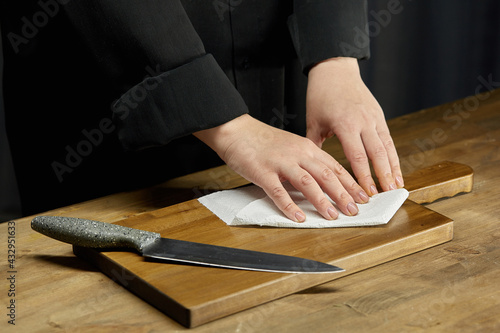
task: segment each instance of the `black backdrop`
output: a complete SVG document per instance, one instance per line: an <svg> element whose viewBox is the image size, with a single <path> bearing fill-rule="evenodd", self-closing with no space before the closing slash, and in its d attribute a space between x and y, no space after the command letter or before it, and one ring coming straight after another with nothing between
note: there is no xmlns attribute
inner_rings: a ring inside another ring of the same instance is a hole
<svg viewBox="0 0 500 333"><path fill-rule="evenodd" d="M493 0L484 1L470 0L438 0L432 1L400 0L399 13L392 14L388 23L380 13L387 10L389 4L395 2L390 0L369 0L369 15L371 42L371 59L361 64L363 76L367 84L383 108L388 118L462 98L474 94L477 87L482 85L482 78L486 80L490 77L495 83L500 81L500 2ZM500 89L500 83L495 86Z"/></svg>
<svg viewBox="0 0 500 333"><path fill-rule="evenodd" d="M388 119L410 112L462 98L486 89L500 88L500 2L496 0L437 0L433 1L415 0L369 0L369 25L371 48L371 60L360 62L363 78L385 111ZM19 214L17 194L4 126L1 93L0 96L0 222L15 217ZM0 69L4 65L0 55ZM360 43L365 36L360 36Z"/></svg>

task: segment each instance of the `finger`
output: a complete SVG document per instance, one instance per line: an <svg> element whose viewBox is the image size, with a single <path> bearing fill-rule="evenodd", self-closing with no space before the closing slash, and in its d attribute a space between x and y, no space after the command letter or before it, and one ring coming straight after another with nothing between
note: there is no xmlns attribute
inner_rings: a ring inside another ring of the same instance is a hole
<svg viewBox="0 0 500 333"><path fill-rule="evenodd" d="M331 202L326 196L314 177L304 169L298 166L295 168L287 170L287 179L297 190L301 192L323 217L328 220L335 219L339 216L337 211Z"/></svg>
<svg viewBox="0 0 500 333"><path fill-rule="evenodd" d="M400 188L404 187L404 182L402 173L397 152L392 138L387 127L384 122L384 127L382 131L379 131L379 136L387 152L393 176L395 180L397 187Z"/></svg>
<svg viewBox="0 0 500 333"><path fill-rule="evenodd" d="M312 163L304 166L315 178L323 190L325 192L334 200L340 210L346 215L356 215L359 211L355 202L364 203L368 202L369 199L367 195L363 190L342 166L329 155L332 168L323 163ZM348 186L343 185L348 183Z"/></svg>
<svg viewBox="0 0 500 333"><path fill-rule="evenodd" d="M269 179L264 181L265 186L259 185L273 201L276 206L284 213L286 217L293 221L298 222L304 222L306 217L304 213L293 201L290 196L277 177L276 178L272 177L275 179Z"/></svg>
<svg viewBox="0 0 500 333"><path fill-rule="evenodd" d="M374 170L377 177L379 181L381 188L385 191L392 190L397 188L395 182L391 166L389 162L389 157L387 151L378 134L373 127L373 129L368 130L362 134L362 140L365 146L367 154L373 165Z"/></svg>
<svg viewBox="0 0 500 333"><path fill-rule="evenodd" d="M315 178L326 193L333 199L332 195L338 198L344 197L348 199L350 198L357 203L365 203L369 201L369 198L367 194L346 169L329 154L325 153L326 158L320 159L321 163L317 163L307 166L306 168ZM340 193L339 191L346 191L350 197L346 197L345 195L335 194L335 192Z"/></svg>
<svg viewBox="0 0 500 333"><path fill-rule="evenodd" d="M368 156L367 156L363 142L360 136L345 136L342 134L336 134L338 136L346 156L351 165L352 170L359 184L364 190L367 193L371 196L378 193L377 188L371 174Z"/></svg>

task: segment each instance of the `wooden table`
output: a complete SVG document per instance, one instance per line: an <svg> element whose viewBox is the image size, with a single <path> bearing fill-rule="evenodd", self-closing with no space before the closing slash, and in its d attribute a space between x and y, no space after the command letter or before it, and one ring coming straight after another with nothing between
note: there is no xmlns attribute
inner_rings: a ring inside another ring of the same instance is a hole
<svg viewBox="0 0 500 333"><path fill-rule="evenodd" d="M330 282L192 329L196 332L374 332L420 332L424 330L455 332L490 332L500 329L500 190L500 103L500 89L389 120L389 126L399 152L404 173L408 174L414 170L446 160L467 164L475 170L473 192L431 203L428 207L455 220L453 241ZM71 246L51 239L32 231L29 224L32 216L0 225L0 243L5 254L2 260L0 331L6 327L21 332L174 332L188 330L117 284L88 264L73 256ZM113 195L55 210L47 213L88 218L111 222L193 198L214 189L231 188L246 183L224 166L177 179L149 189ZM7 266L8 231L15 240L16 255L14 269ZM338 142L333 139L325 143L325 149L347 165ZM15 300L15 327L7 323L11 298ZM15 288L15 297L8 297L8 290ZM9 282L10 275L15 275L15 280Z"/></svg>

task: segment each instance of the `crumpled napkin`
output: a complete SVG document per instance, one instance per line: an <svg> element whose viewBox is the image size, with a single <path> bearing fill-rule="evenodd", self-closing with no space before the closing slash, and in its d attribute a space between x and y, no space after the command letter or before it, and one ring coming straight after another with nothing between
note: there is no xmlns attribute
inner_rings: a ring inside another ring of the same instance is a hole
<svg viewBox="0 0 500 333"><path fill-rule="evenodd" d="M326 220L319 214L311 203L306 199L302 193L296 190L288 184L285 187L294 201L306 214L306 222L298 223L290 220L275 206L273 202L260 187L253 185L241 188L216 192L201 197L197 200L210 210L227 224L232 226L245 225L254 225L272 227L303 228L318 228L351 227L370 226L387 224L408 197L409 193L406 189L399 189L380 193L371 197L367 204L358 204L359 213L355 216L346 216L339 211L339 217L335 220Z"/></svg>

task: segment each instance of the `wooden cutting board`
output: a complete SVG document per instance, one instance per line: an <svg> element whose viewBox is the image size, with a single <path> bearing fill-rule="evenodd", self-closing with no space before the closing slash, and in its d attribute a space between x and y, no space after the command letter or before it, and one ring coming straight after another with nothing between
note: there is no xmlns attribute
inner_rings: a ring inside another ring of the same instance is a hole
<svg viewBox="0 0 500 333"><path fill-rule="evenodd" d="M195 199L117 222L121 225L160 233L163 237L308 258L336 265L346 269L344 273L326 274L287 274L223 269L148 261L137 254L126 252L101 252L91 249L74 247L74 254L93 263L114 280L186 327L194 327L240 311L341 277L451 240L453 236L453 220L424 207L409 199L421 202L429 202L440 198L471 191L473 171L467 166L450 162L444 162L405 177L406 186L410 193L410 197L387 225L372 227L320 229L293 229L250 227L229 227Z"/></svg>

